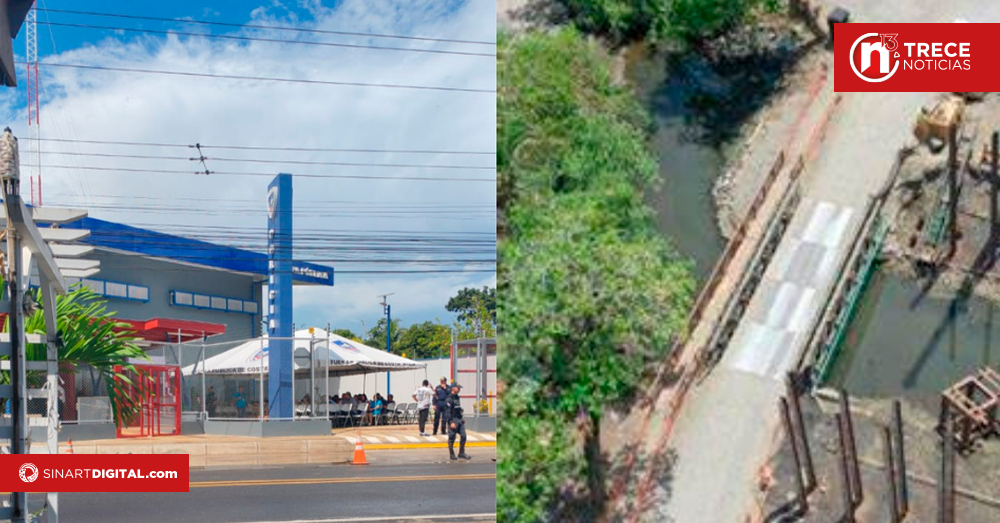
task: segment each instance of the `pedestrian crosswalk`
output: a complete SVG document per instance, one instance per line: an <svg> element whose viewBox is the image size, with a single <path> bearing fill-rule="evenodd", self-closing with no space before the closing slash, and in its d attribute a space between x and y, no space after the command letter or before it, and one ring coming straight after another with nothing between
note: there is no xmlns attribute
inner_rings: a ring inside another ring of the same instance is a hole
<svg viewBox="0 0 1000 523"><path fill-rule="evenodd" d="M724 363L727 367L778 380L795 364L795 359L808 340L810 328L822 306L822 297L836 279L837 264L850 248L849 228L857 222L854 209L819 200L806 200L789 225L789 229L759 285L728 348Z"/></svg>
<svg viewBox="0 0 1000 523"><path fill-rule="evenodd" d="M442 434L426 436L416 436L397 433L390 434L382 433L376 434L361 434L362 441L366 444L405 444L403 445L416 444L441 443L447 442L447 434ZM496 436L491 434L474 432L467 432L467 441L492 442L496 442ZM356 442L358 436L357 432L346 431L335 435L349 441L352 443Z"/></svg>

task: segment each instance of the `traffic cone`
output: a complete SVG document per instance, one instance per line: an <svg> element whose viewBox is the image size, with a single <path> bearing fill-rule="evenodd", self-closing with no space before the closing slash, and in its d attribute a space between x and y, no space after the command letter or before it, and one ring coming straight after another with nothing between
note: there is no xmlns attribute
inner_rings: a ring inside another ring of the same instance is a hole
<svg viewBox="0 0 1000 523"><path fill-rule="evenodd" d="M352 465L367 465L368 463L366 459L365 453L362 442L361 436L359 431L354 455L354 459L351 462Z"/></svg>
<svg viewBox="0 0 1000 523"><path fill-rule="evenodd" d="M72 440L71 438L68 442L68 449L67 453L69 454L73 454L74 453Z"/></svg>

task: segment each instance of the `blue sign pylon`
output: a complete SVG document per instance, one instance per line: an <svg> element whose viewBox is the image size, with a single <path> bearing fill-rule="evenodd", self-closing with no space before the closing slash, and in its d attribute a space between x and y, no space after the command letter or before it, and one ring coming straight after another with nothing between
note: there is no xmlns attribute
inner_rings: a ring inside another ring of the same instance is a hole
<svg viewBox="0 0 1000 523"><path fill-rule="evenodd" d="M290 420L294 417L293 379L293 313L292 290L293 280L292 261L293 207L291 175L282 173L276 176L269 186L267 196L268 216L268 295L266 300L268 319L268 348L269 356L268 387L269 419Z"/></svg>

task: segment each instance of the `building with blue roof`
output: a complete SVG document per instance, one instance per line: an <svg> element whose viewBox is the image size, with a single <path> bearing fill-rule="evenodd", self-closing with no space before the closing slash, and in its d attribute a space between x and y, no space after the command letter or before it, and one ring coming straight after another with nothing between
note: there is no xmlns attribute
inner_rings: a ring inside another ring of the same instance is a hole
<svg viewBox="0 0 1000 523"><path fill-rule="evenodd" d="M108 299L108 306L121 320L134 324L137 334L151 342L176 342L211 337L217 341L261 336L262 316L267 315L261 290L268 278L268 258L266 253L248 250L88 217L57 227L90 230L90 235L80 241L96 248L87 258L100 261L99 272L86 278L68 280L70 284L80 282ZM334 285L334 267L292 260L292 280L298 285Z"/></svg>

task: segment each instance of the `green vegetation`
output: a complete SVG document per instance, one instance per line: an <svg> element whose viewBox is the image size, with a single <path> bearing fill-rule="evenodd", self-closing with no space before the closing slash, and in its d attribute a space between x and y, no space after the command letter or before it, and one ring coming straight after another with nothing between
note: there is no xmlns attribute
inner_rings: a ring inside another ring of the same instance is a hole
<svg viewBox="0 0 1000 523"><path fill-rule="evenodd" d="M481 289L463 288L450 298L446 306L446 310L458 313L457 319L451 326L444 324L438 319L417 324L404 328L399 317L392 321L392 352L411 358L421 359L449 356L452 337L452 329L456 330L459 340L473 339L477 337L494 337L496 333L496 289L485 286ZM376 325L364 333L364 343L372 347L384 350L386 339L386 318L381 318ZM363 340L348 329L333 329L333 333L359 341Z"/></svg>
<svg viewBox="0 0 1000 523"><path fill-rule="evenodd" d="M777 0L555 0L555 2L565 8L571 20L581 31L606 37L615 45L633 41L644 40L651 43L673 42L678 43L690 43L713 38L735 27L746 24L754 15L762 10L776 10L781 2Z"/></svg>
<svg viewBox="0 0 1000 523"><path fill-rule="evenodd" d="M107 387L115 420L131 420L137 410L136 402L124 393L125 384L131 383L128 374L136 370L128 359L149 359L144 351L136 345L130 324L115 321L113 313L107 311L105 300L85 286L75 286L65 295L56 297L56 322L61 342L58 357L61 364L71 365L74 369L80 365L89 365L98 371ZM38 309L25 319L25 333L46 334L43 309ZM46 350L44 345L28 344L26 354L27 360L46 360ZM37 290L33 295L36 303L41 303L41 293ZM9 321L5 321L4 331L9 333ZM28 379L41 379L35 376Z"/></svg>
<svg viewBox="0 0 1000 523"><path fill-rule="evenodd" d="M456 295L449 299L445 309L451 312L458 312L458 321L463 322L470 318L474 317L479 308L479 302L490 312L491 320L494 324L496 321L496 289L485 286L481 289L471 288L464 288L458 291Z"/></svg>
<svg viewBox="0 0 1000 523"><path fill-rule="evenodd" d="M386 349L386 329L387 321L384 317L377 322L375 326L368 330L366 337L363 343L371 347L382 350ZM398 354L400 352L395 349L398 345L402 332L399 319L392 319L391 332L393 352Z"/></svg>
<svg viewBox="0 0 1000 523"><path fill-rule="evenodd" d="M361 338L349 329L333 329L331 332L335 334L354 341L363 342Z"/></svg>
<svg viewBox="0 0 1000 523"><path fill-rule="evenodd" d="M409 358L415 358L419 359L441 357L450 355L451 331L449 327L436 322L426 321L419 324L415 324L405 329L401 335L398 345L394 346L393 352L404 354Z"/></svg>
<svg viewBox="0 0 1000 523"><path fill-rule="evenodd" d="M643 201L643 192L656 178L656 162L646 143L651 125L631 93L612 84L607 55L572 29L558 32L500 36L498 50L498 207L503 233L498 239L501 343L499 371L504 381L498 485L499 521L593 520L602 512L606 485L600 438L601 417L609 410L628 403L669 349L671 337L681 330L694 288L689 265L654 231L650 213Z"/></svg>

